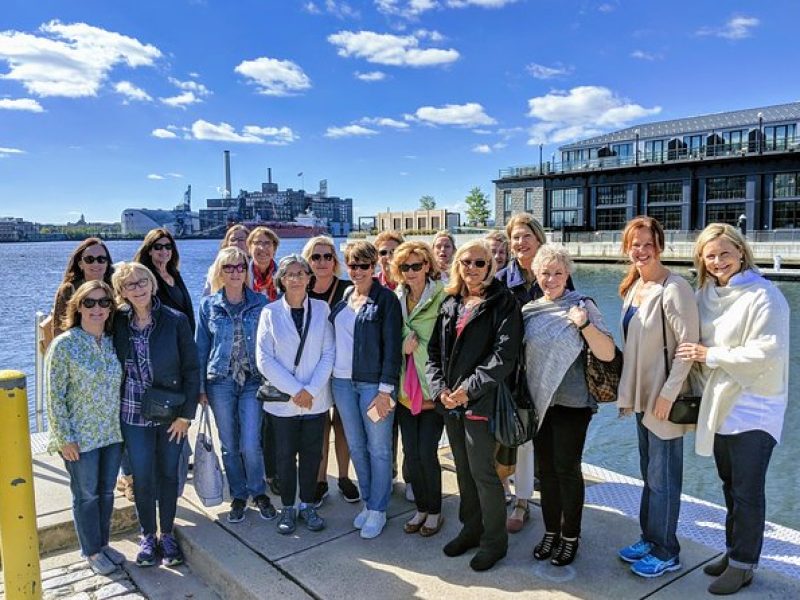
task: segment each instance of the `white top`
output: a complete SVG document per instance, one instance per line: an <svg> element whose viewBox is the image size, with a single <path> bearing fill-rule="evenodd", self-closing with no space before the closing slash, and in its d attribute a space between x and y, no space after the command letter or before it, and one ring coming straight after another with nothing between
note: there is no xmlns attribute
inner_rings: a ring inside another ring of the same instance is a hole
<svg viewBox="0 0 800 600"><path fill-rule="evenodd" d="M749 431L760 430L767 432L780 444L787 401L786 396L760 396L744 392L736 401L727 417L718 431L719 434L726 435L737 434Z"/></svg>
<svg viewBox="0 0 800 600"><path fill-rule="evenodd" d="M333 368L333 377L344 379L351 379L352 375L352 367L354 340L354 331L356 319L356 313L345 299L345 305L337 314L335 318L335 360Z"/></svg>
<svg viewBox="0 0 800 600"><path fill-rule="evenodd" d="M333 328L328 320L330 311L326 301L306 298L304 302L304 328L310 303L312 316L305 344L300 361L294 374L294 361L300 342L300 336L291 315L291 308L283 297L263 307L257 333L256 359L259 370L278 390L293 396L305 389L313 396L311 409L302 409L293 402L263 402L263 409L270 414L281 417L289 417L307 414L318 414L328 410L332 405L332 397L330 389L330 376L334 361L335 348Z"/></svg>

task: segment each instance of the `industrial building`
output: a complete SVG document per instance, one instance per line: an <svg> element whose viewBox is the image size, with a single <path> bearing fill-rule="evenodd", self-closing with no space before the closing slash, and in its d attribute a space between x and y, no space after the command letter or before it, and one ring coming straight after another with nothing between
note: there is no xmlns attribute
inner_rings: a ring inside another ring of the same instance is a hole
<svg viewBox="0 0 800 600"><path fill-rule="evenodd" d="M443 209L424 210L420 209L414 211L392 212L378 212L376 219L376 224L378 231L392 230L397 231L415 230L420 231L432 230L436 231L440 230L460 227L460 213L449 212Z"/></svg>
<svg viewBox="0 0 800 600"><path fill-rule="evenodd" d="M143 235L152 229L162 227L167 229L177 237L192 235L198 233L201 227L199 214L191 212L191 184L184 194L183 202L171 210L151 209L138 209L128 208L123 211L121 219L122 235Z"/></svg>

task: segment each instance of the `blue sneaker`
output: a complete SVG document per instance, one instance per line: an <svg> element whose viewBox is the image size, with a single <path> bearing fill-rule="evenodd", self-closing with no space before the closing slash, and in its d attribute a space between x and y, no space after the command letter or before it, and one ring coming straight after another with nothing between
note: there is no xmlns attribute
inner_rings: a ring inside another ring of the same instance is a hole
<svg viewBox="0 0 800 600"><path fill-rule="evenodd" d="M629 563L634 563L649 555L654 545L642 539L640 539L635 543L621 549L618 553L619 558Z"/></svg>
<svg viewBox="0 0 800 600"><path fill-rule="evenodd" d="M635 574L647 578L653 578L658 577L666 573L679 570L681 567L678 557L674 557L665 561L659 559L650 553L631 566L631 571Z"/></svg>

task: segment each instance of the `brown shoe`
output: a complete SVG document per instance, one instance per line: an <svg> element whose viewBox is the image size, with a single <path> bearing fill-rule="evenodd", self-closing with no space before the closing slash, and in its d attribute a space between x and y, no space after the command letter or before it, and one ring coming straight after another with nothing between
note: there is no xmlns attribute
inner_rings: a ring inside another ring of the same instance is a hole
<svg viewBox="0 0 800 600"><path fill-rule="evenodd" d="M523 504L518 501L507 520L506 525L508 533L518 533L523 529L525 521L527 521L529 517L529 508L527 502Z"/></svg>
<svg viewBox="0 0 800 600"><path fill-rule="evenodd" d="M440 531L445 521L444 516L440 513L438 516L437 524L433 527L428 527L424 525L420 528L419 532L422 537L429 537L434 535Z"/></svg>
<svg viewBox="0 0 800 600"><path fill-rule="evenodd" d="M405 533L410 534L414 534L418 532L422 529L425 522L425 516L419 522L414 522L414 517L410 520L405 523L403 528ZM415 517L421 513L415 513Z"/></svg>

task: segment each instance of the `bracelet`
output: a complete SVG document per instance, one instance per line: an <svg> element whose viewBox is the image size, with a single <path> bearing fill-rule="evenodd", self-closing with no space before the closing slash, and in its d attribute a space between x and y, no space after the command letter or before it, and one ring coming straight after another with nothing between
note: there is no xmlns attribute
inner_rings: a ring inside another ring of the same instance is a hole
<svg viewBox="0 0 800 600"><path fill-rule="evenodd" d="M577 328L579 332L584 330L586 328L591 324L589 320L587 319L583 324L577 327Z"/></svg>

